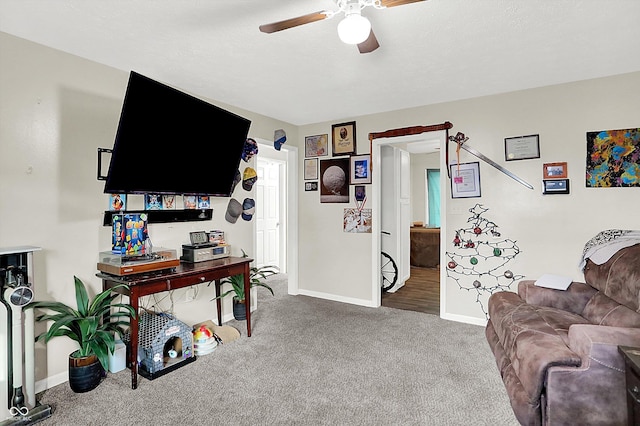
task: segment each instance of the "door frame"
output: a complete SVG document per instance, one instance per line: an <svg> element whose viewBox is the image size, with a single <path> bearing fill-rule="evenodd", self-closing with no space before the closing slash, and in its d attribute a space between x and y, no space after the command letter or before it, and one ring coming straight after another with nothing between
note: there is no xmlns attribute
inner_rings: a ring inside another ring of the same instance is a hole
<svg viewBox="0 0 640 426"><path fill-rule="evenodd" d="M273 146L273 142L263 139L255 138L259 146L259 155L266 159L284 161L284 168L280 176L282 183L281 199L286 204L281 212L281 231L284 235L285 255L283 259L288 277L288 294L294 295L298 294L298 195L297 191L298 169L298 148L294 146L283 145L278 153ZM252 221L253 231L253 252L256 253L257 247L255 235L257 230L256 221Z"/></svg>
<svg viewBox="0 0 640 426"><path fill-rule="evenodd" d="M428 132L438 132L438 139L440 139L440 162L441 168L448 168L445 152L447 147L448 129L453 127L449 121L441 124L426 126L419 126L390 130L383 132L369 134L372 171L372 249L371 253L372 265L371 277L372 305L376 307L381 307L380 274L381 226L381 172L380 150L382 145L389 145L414 141L424 140L424 136L419 135ZM446 290L445 269L441 267L440 278L440 317L444 313ZM446 193L445 180L441 178L441 212L446 212ZM441 215L441 240L445 234L442 230L446 228L446 215ZM442 254L444 245L441 245L440 259L444 258Z"/></svg>

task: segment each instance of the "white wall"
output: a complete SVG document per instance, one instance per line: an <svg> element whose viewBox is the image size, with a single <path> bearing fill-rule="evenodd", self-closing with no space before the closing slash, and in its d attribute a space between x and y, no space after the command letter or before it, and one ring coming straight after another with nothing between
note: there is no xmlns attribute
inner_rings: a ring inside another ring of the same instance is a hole
<svg viewBox="0 0 640 426"><path fill-rule="evenodd" d="M97 147L112 148L129 73L101 65L5 34L0 32L0 94L0 247L27 245L41 246L43 250L35 254L35 280L36 300L59 300L71 304L75 303L73 278L75 274L88 284L94 293L101 289L101 281L95 276L98 253L110 249L110 228L102 226L103 214L108 205L108 196L103 193L103 182L96 180ZM253 255L253 224L240 219L233 225L223 220L229 198L213 198L214 217L212 221L168 224L149 224L149 233L155 245L175 249L180 254L181 245L188 242L189 231L223 229L233 248L232 253L239 256L241 248ZM46 346L37 345L37 380L48 380L47 386L66 380L68 354L77 348L67 339L55 339ZM189 324L217 317L212 287L198 286L199 292L196 301L185 303L186 290L176 290L173 295L175 315ZM288 124L212 101L215 104L252 120L250 136L272 141L274 129L284 128L288 136L287 144L296 145L297 128ZM144 306L171 309L171 299L165 293L143 301ZM143 208L142 196L130 196L130 208ZM238 185L233 196L241 201L251 195ZM225 316L231 313L231 299L224 301L223 310ZM241 160L242 169L248 164Z"/></svg>

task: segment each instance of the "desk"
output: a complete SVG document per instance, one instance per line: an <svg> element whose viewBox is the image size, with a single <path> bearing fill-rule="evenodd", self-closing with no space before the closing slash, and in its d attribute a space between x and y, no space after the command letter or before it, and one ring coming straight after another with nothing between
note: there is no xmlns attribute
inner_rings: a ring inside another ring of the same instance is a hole
<svg viewBox="0 0 640 426"><path fill-rule="evenodd" d="M138 313L139 297L213 281L215 282L216 297L220 295L220 280L233 275L244 274L244 286L246 298L246 308L247 336L251 337L250 286L250 263L254 259L237 257L230 257L221 259L196 263L182 263L173 270L168 270L128 276L117 276L98 272L97 276L102 279L103 291L125 283L130 289L119 288L114 291L129 296L129 305ZM132 389L137 389L138 330L138 317L130 320L130 348L128 362L131 369ZM218 324L221 325L221 300L217 298Z"/></svg>

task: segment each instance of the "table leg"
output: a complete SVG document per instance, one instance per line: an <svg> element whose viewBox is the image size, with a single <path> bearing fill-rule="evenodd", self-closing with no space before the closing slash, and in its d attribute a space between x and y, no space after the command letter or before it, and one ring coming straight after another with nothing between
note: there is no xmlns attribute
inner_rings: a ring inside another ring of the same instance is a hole
<svg viewBox="0 0 640 426"><path fill-rule="evenodd" d="M222 321L221 304L220 291L220 287L221 285L220 280L215 280L214 283L215 287L216 303L217 311L218 325L222 327Z"/></svg>
<svg viewBox="0 0 640 426"><path fill-rule="evenodd" d="M136 316L130 320L130 356L129 360L131 372L131 385L132 389L137 389L138 384L137 381L138 356L139 334L139 322L138 324L139 312L138 310L139 306L138 295L135 287L130 290L130 304L136 314Z"/></svg>
<svg viewBox="0 0 640 426"><path fill-rule="evenodd" d="M250 282L250 271L249 264L247 263L245 264L244 279L245 305L247 326L247 333L248 337L251 337L251 306L250 297L251 293Z"/></svg>

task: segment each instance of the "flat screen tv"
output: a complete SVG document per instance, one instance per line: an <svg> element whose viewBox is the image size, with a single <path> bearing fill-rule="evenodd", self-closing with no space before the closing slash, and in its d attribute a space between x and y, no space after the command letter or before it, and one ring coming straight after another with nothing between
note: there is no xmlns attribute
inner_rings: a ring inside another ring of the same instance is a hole
<svg viewBox="0 0 640 426"><path fill-rule="evenodd" d="M132 71L130 75L104 188L104 193L132 193L185 194L219 196L226 197L231 195L233 180L238 167L251 121L202 100Z"/></svg>

